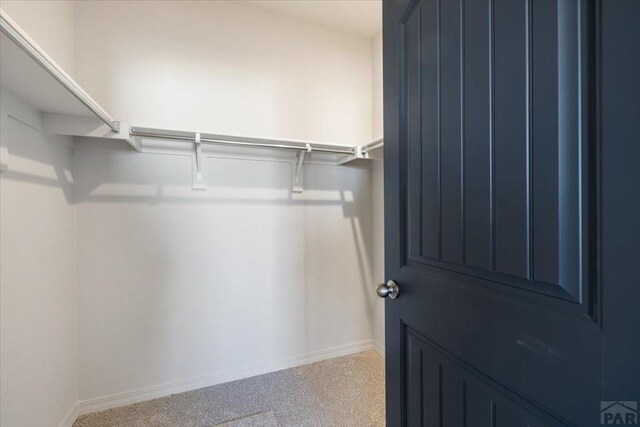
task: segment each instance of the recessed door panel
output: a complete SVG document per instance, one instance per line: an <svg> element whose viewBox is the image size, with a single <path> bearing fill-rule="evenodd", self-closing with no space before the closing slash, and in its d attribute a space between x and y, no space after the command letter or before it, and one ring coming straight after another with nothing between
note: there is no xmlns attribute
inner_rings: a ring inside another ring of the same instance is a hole
<svg viewBox="0 0 640 427"><path fill-rule="evenodd" d="M406 353L405 367L407 404L406 413L408 426L438 426L463 427L467 426L488 427L527 427L555 425L556 421L543 414L536 414L536 409L508 390L474 373L472 369L461 364L456 357L431 343L409 328L405 328Z"/></svg>
<svg viewBox="0 0 640 427"><path fill-rule="evenodd" d="M400 148L406 204L402 206L406 224L402 238L406 249L405 264L447 270L480 277L498 284L584 305L582 312L590 312L596 301L589 301L589 256L584 247L584 225L588 215L591 190L586 187L590 152L582 117L588 113L588 87L581 82L589 77L585 50L594 46L586 29L588 10L576 2L535 2L524 0L476 0L471 2L426 0L408 4L398 25L400 73Z"/></svg>

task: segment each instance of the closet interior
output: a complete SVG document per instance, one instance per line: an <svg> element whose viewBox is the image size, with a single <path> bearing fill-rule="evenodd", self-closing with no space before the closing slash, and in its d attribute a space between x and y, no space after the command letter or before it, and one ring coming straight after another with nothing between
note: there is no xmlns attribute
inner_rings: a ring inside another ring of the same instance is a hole
<svg viewBox="0 0 640 427"><path fill-rule="evenodd" d="M384 280L383 261L382 39L379 1L348 2L326 15L277 2L270 6L252 1L174 2L116 1L1 1L1 105L0 114L1 416L1 426L71 426L83 415L355 353L373 351L384 358L383 302L375 296L375 285ZM361 15L363 22L335 18L349 13Z"/></svg>

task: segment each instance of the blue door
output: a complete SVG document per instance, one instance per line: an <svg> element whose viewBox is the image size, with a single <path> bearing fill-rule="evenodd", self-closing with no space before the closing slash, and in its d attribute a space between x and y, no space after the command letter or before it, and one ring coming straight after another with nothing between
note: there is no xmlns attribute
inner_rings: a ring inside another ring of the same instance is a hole
<svg viewBox="0 0 640 427"><path fill-rule="evenodd" d="M631 0L593 1L561 0L428 0L383 2L386 276L398 283L399 297L386 300L387 425L392 426L598 426L620 413L630 423L640 399L640 243L640 2Z"/></svg>

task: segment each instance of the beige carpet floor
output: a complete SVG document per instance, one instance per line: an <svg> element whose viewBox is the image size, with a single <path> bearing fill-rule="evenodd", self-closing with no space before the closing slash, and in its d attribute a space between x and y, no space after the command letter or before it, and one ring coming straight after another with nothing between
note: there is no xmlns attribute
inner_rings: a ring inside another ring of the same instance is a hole
<svg viewBox="0 0 640 427"><path fill-rule="evenodd" d="M369 351L210 387L83 416L76 421L73 427L136 427L140 426L175 427L300 427L304 426L323 427L337 426L362 427L384 426L384 361L377 353Z"/></svg>
<svg viewBox="0 0 640 427"><path fill-rule="evenodd" d="M269 411L237 419L220 424L215 427L277 427L278 425L277 421L273 412Z"/></svg>

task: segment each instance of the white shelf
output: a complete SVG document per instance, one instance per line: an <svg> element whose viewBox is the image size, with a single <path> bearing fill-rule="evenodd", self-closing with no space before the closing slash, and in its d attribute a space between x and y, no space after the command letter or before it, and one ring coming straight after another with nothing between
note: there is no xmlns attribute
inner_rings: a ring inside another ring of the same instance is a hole
<svg viewBox="0 0 640 427"><path fill-rule="evenodd" d="M383 140L379 138L366 145L348 146L308 141L212 134L133 127L126 123L116 121L94 100L5 13L0 8L0 84L3 91L8 91L42 113L44 130L49 133L67 135L125 140L138 151L142 151L143 140L163 140L170 145L172 141L194 143L195 175L202 175L202 144L225 146L229 148L259 148L295 152L295 162L294 179L299 182L300 170L307 154L335 156L333 163L338 165L363 161L381 156ZM200 188L200 184L194 181L194 188Z"/></svg>
<svg viewBox="0 0 640 427"><path fill-rule="evenodd" d="M131 144L127 129L121 129L121 123L116 121L51 58L0 8L0 85L2 89L10 92L44 114L45 121L54 124L55 130L51 133L60 133L72 135L94 136L127 140ZM61 127L61 123L69 127L68 133ZM76 126L74 118L80 123Z"/></svg>

